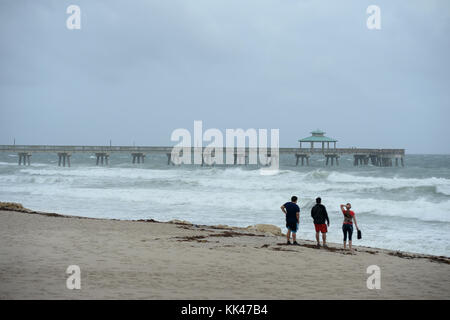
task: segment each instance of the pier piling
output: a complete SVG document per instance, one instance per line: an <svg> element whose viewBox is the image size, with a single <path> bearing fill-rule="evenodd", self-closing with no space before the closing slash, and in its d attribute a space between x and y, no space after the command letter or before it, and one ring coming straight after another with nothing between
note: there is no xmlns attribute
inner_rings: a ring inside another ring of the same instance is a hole
<svg viewBox="0 0 450 320"><path fill-rule="evenodd" d="M306 161L306 165L309 166L309 161L310 155L305 153L306 154L296 154L296 165L297 167L299 163L299 159L301 159L301 166L304 166Z"/></svg>
<svg viewBox="0 0 450 320"><path fill-rule="evenodd" d="M27 165L29 166L31 163L31 153L25 152L20 152L22 153L18 153L19 160L18 161L18 165L22 165L22 162L24 166Z"/></svg>
<svg viewBox="0 0 450 320"><path fill-rule="evenodd" d="M144 163L145 157L146 155L144 153L138 152L140 153L132 153L132 163L134 164L136 163L141 164L139 163Z"/></svg>
<svg viewBox="0 0 450 320"><path fill-rule="evenodd" d="M247 165L248 156L245 152L243 153L237 152L239 153L234 153L234 164L237 165Z"/></svg>
<svg viewBox="0 0 450 320"><path fill-rule="evenodd" d="M334 165L334 161L336 161L336 166L340 165L338 160L339 156L338 154L325 154L326 162L325 161L325 166L328 166L329 163L331 167L332 166Z"/></svg>
<svg viewBox="0 0 450 320"><path fill-rule="evenodd" d="M356 166L360 165L360 166L369 164L369 159L372 163L372 164L376 163L376 156L363 154L355 154L354 157L354 166Z"/></svg>
<svg viewBox="0 0 450 320"><path fill-rule="evenodd" d="M168 153L166 154L167 156L168 161L167 159L167 165L168 165L172 164L173 166L173 164L171 160L171 153Z"/></svg>
<svg viewBox="0 0 450 320"><path fill-rule="evenodd" d="M203 165L213 166L216 162L217 161L216 156L215 149L211 149L213 150L210 150L203 152L202 157L202 164L200 165L205 166Z"/></svg>
<svg viewBox="0 0 450 320"><path fill-rule="evenodd" d="M58 166L62 166L65 167L66 165L66 159L67 161L67 166L69 167L71 166L70 159L71 154L67 152L60 152L56 155L58 155Z"/></svg>
<svg viewBox="0 0 450 320"><path fill-rule="evenodd" d="M96 159L96 163L97 167L99 165L103 166L105 165L109 165L109 154L104 152L98 152L100 153L95 153Z"/></svg>

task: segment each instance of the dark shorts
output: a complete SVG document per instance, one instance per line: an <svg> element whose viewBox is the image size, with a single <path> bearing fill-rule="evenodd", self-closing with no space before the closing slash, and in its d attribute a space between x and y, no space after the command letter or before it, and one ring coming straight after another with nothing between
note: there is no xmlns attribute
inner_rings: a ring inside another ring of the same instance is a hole
<svg viewBox="0 0 450 320"><path fill-rule="evenodd" d="M296 233L298 231L299 223L295 223L295 226L292 222L292 224L286 224L287 229L290 231L292 232L290 233Z"/></svg>

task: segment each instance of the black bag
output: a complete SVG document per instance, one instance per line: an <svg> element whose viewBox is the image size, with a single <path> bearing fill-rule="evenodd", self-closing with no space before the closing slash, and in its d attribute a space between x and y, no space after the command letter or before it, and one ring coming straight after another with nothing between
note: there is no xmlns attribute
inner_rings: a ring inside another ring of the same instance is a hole
<svg viewBox="0 0 450 320"><path fill-rule="evenodd" d="M358 230L357 233L357 239L362 239L362 235L361 230Z"/></svg>

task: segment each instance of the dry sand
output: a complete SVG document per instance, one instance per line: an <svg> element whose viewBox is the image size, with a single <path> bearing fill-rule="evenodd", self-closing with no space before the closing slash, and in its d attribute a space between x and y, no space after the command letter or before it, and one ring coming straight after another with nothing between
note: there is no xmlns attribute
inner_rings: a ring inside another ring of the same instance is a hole
<svg viewBox="0 0 450 320"><path fill-rule="evenodd" d="M32 212L0 211L0 299L7 299L358 299L450 299L450 259L423 255L401 254L386 250L358 247L354 256L340 250L341 245L331 244L329 249L315 249L311 241L301 241L299 246L285 246L285 237L237 228L231 229L203 226L168 223L92 219L42 214ZM66 289L66 270L69 265L78 265L81 270L81 290ZM366 284L368 276L366 270L369 265L378 265L381 270L381 289L368 290Z"/></svg>

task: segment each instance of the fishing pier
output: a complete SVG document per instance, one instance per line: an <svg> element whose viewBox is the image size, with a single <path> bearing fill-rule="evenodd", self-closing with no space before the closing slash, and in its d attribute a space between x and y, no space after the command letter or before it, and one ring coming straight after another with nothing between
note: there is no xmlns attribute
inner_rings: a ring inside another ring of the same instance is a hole
<svg viewBox="0 0 450 320"><path fill-rule="evenodd" d="M405 149L380 149L358 148L336 148L337 140L325 136L323 131L315 130L310 137L299 140L299 148L278 148L276 152L280 155L285 154L292 155L296 165L309 166L312 156L325 157L325 166L338 166L340 157L344 155L353 155L353 166L366 166L370 164L374 166L383 167L404 166ZM30 165L32 154L39 153L54 153L58 158L58 166L71 167L71 154L80 153L86 153L94 155L98 166L110 165L109 157L113 153L125 153L130 154L130 159L133 164L144 163L146 155L159 154L167 155L167 165L179 164L179 154L173 154L174 147L166 146L77 146L52 145L0 145L0 152L18 153L18 165ZM245 165L249 163L248 159L251 153L263 152L268 160L265 165L271 162L273 149L261 150L257 148L224 148L222 150L222 157L230 155L235 165ZM204 152L206 148L190 147L190 153L199 152L202 156L201 165L210 164L215 155L217 148L208 153Z"/></svg>

